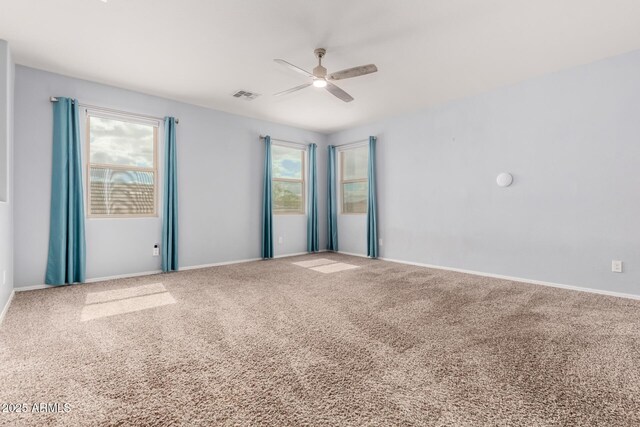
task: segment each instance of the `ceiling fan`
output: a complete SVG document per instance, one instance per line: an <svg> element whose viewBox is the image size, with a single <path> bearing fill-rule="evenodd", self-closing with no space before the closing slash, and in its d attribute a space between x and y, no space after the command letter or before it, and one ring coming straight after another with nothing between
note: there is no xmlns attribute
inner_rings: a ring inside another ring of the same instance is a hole
<svg viewBox="0 0 640 427"><path fill-rule="evenodd" d="M274 59L274 61L288 68L313 79L311 82L277 93L273 96L279 96L291 93L313 85L315 87L324 88L333 95L345 102L350 102L355 99L343 90L330 81L341 80L373 73L378 71L376 65L370 64L351 68L335 72L327 75L327 69L323 67L321 62L327 50L323 48L314 49L315 54L318 59L318 66L313 69L313 74L282 59Z"/></svg>

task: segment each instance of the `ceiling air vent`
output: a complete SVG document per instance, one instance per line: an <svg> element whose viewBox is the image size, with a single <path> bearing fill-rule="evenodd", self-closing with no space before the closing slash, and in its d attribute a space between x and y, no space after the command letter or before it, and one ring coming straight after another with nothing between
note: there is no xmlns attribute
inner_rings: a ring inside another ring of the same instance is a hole
<svg viewBox="0 0 640 427"><path fill-rule="evenodd" d="M242 90L240 90L233 94L234 97L243 99L248 101L253 100L259 96L260 96L260 94L248 91Z"/></svg>

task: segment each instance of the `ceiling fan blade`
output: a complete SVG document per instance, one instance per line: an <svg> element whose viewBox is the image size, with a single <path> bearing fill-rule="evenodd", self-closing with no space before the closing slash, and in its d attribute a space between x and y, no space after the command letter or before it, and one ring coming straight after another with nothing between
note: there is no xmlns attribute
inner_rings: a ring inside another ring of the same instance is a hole
<svg viewBox="0 0 640 427"><path fill-rule="evenodd" d="M335 96L345 102L350 102L354 100L354 98L343 90L337 86L329 82L327 82L326 90L328 91Z"/></svg>
<svg viewBox="0 0 640 427"><path fill-rule="evenodd" d="M338 80L356 77L376 72L378 71L376 65L372 64L368 64L343 70L330 74L328 78L331 80Z"/></svg>
<svg viewBox="0 0 640 427"><path fill-rule="evenodd" d="M304 75L308 77L315 77L311 73L296 66L284 60L280 59L274 59L274 61L286 67Z"/></svg>
<svg viewBox="0 0 640 427"><path fill-rule="evenodd" d="M284 91L274 94L274 96L279 96L287 94L303 89L312 85L312 83L306 83Z"/></svg>

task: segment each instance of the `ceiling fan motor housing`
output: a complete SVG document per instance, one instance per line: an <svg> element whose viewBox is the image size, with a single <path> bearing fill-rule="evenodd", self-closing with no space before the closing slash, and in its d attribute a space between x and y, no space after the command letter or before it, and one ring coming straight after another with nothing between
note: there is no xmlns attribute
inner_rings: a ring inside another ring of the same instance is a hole
<svg viewBox="0 0 640 427"><path fill-rule="evenodd" d="M326 53L326 49L322 48L318 48L313 51L318 59L318 66L313 69L313 75L318 78L326 78L327 72L326 68L322 66L321 61L323 57Z"/></svg>
<svg viewBox="0 0 640 427"><path fill-rule="evenodd" d="M327 72L326 68L320 65L319 65L313 69L313 75L317 78L325 78L327 74Z"/></svg>

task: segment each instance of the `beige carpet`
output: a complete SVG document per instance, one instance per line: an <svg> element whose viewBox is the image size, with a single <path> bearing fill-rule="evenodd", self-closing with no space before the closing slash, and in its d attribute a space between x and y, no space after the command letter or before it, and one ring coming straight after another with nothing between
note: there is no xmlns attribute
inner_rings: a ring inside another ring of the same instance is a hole
<svg viewBox="0 0 640 427"><path fill-rule="evenodd" d="M310 425L406 425L495 426L581 425L640 426L640 302L326 253L316 256L305 256L45 290L17 293L0 331L0 403L34 403L69 403L69 412L14 414L0 413L0 425ZM361 267L327 274L291 264L323 257Z"/></svg>

